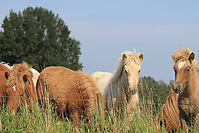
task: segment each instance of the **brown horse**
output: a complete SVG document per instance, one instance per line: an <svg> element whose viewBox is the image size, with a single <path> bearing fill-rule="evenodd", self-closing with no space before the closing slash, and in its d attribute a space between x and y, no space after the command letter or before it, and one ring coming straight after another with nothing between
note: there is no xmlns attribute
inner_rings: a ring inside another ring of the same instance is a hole
<svg viewBox="0 0 199 133"><path fill-rule="evenodd" d="M180 123L179 115L178 102L178 94L173 91L170 91L166 99L166 101L164 105L163 105L161 110L159 114L158 113L158 118L160 122L160 125L162 128L163 124L165 128L168 133L171 133L175 132L180 131L180 126L181 128Z"/></svg>
<svg viewBox="0 0 199 133"><path fill-rule="evenodd" d="M195 58L195 54L187 47L186 48L182 47L179 51L173 53L175 54L171 56L175 62L174 68L173 68L175 72L175 82L173 86L173 90L177 93L179 93L178 99L179 111L179 115L181 122L181 126L183 130L184 131L188 132L189 131L188 127L194 126L194 128L198 128L198 127L199 111L198 104L199 106L199 83L198 66L198 62Z"/></svg>
<svg viewBox="0 0 199 133"><path fill-rule="evenodd" d="M9 107L15 115L16 111L20 110L20 105L27 103L29 106L32 105L32 102L37 102L36 94L36 90L35 90L33 81L32 79L33 75L30 69L32 67L24 62L20 64L15 64L10 74L7 78L6 85L7 103L8 107Z"/></svg>
<svg viewBox="0 0 199 133"><path fill-rule="evenodd" d="M38 100L41 105L42 103L42 99L45 97L49 98L50 101L56 109L57 113L64 114L64 116L68 116L72 121L79 122L82 112L86 113L85 114L85 118L87 122L91 122L89 116L90 118L90 113L95 113L97 106L97 98L96 94L100 92L92 79L87 74L80 71L73 71L67 68L63 67L56 67L52 66L46 68L41 72L39 78L38 76L37 86L36 91L37 89ZM104 108L105 110L105 105Z"/></svg>
<svg viewBox="0 0 199 133"><path fill-rule="evenodd" d="M0 63L0 106L2 106L4 102L3 103L4 99L4 95L6 86L5 82L6 84L6 79L5 74L6 72L6 75L9 75L11 71L8 67L5 67L7 66L3 63Z"/></svg>

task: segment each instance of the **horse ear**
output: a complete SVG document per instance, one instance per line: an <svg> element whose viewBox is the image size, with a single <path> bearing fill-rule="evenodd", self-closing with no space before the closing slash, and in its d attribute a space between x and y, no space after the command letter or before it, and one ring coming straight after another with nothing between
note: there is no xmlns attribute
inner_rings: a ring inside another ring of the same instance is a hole
<svg viewBox="0 0 199 133"><path fill-rule="evenodd" d="M28 76L25 74L23 77L23 81L26 83L28 80Z"/></svg>
<svg viewBox="0 0 199 133"><path fill-rule="evenodd" d="M5 77L7 80L9 76L8 72L5 72Z"/></svg>
<svg viewBox="0 0 199 133"><path fill-rule="evenodd" d="M140 54L139 57L141 61L142 61L144 57L143 54Z"/></svg>
<svg viewBox="0 0 199 133"><path fill-rule="evenodd" d="M175 56L171 55L172 59L174 59L174 57Z"/></svg>
<svg viewBox="0 0 199 133"><path fill-rule="evenodd" d="M125 54L124 55L123 53L122 58L124 61L127 57L127 55Z"/></svg>
<svg viewBox="0 0 199 133"><path fill-rule="evenodd" d="M192 62L195 58L195 54L192 52L189 56L188 60L189 60L191 64Z"/></svg>

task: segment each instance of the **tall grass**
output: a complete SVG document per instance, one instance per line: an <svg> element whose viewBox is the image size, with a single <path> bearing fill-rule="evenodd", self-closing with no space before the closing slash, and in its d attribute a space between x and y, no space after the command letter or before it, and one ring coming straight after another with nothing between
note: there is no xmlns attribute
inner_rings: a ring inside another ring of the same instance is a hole
<svg viewBox="0 0 199 133"><path fill-rule="evenodd" d="M115 117L108 115L105 116L106 121L104 129L100 127L100 118L98 112L92 115L93 119L92 124L88 126L83 119L80 123L76 125L67 118L60 118L55 111L56 110L46 99L46 107L39 107L35 104L33 105L31 113L25 106L20 109L22 110L14 115L13 116L10 110L3 107L0 110L0 132L40 132L44 133L63 132L82 132L80 133L89 132L112 132L116 133L121 132L128 132L132 133L136 132L149 132L147 133L156 132L166 132L163 126L161 130L157 130L158 123L155 111L159 113L159 110L156 110L156 106L153 104L152 97L144 97L139 100L141 101L139 105L141 112L139 115L136 112L136 111L130 114L121 114ZM149 93L153 93L152 89L148 88ZM139 87L139 91L142 91L142 84L140 89Z"/></svg>

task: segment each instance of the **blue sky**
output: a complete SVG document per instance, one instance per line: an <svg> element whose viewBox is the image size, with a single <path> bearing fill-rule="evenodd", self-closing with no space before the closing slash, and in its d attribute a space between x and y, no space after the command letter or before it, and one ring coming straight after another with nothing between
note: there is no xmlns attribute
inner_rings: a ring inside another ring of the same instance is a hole
<svg viewBox="0 0 199 133"><path fill-rule="evenodd" d="M199 53L199 1L195 0L190 1L184 0L174 0L176 1L169 0L165 1L155 0L125 0L127 1L111 0L107 1L103 0L98 1L90 0L83 1L79 0L70 1L68 0L55 0L57 1L49 0L22 0L0 0L0 24L7 14L8 16L11 9L15 12L22 11L29 6L36 7L36 6L45 8L52 11L53 13L58 14L60 18L64 20L64 21L71 31L71 37L72 37L80 41L82 54L80 57L80 62L84 65L83 72L92 73L96 71L100 71L113 72L115 69L121 53L127 50L131 51L135 48L138 53L143 53L144 57L141 74L140 76L151 76L157 81L162 80L168 84L170 80L174 80L173 63L171 56L175 51L182 46L187 46L191 48L196 55L196 60Z"/></svg>

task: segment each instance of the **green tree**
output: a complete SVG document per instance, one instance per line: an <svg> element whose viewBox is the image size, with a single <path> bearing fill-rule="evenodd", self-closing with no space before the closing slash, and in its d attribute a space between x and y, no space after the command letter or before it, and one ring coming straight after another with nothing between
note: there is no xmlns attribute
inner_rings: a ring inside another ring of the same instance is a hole
<svg viewBox="0 0 199 133"><path fill-rule="evenodd" d="M68 27L61 18L45 8L37 7L36 8L28 7L22 12L15 13L11 10L9 15L4 18L2 26L3 30L4 31L0 31L0 60L6 62L10 63L11 65L15 63L20 63L24 61L32 65L36 69L40 71L45 67L52 66L64 66L69 68L73 70L80 70L83 68L82 63L79 62L79 57L81 54L80 47L81 43L73 38L69 37L70 33Z"/></svg>
<svg viewBox="0 0 199 133"><path fill-rule="evenodd" d="M140 99L142 103L148 106L154 105L156 106L153 106L154 110L157 109L154 113L159 110L162 105L163 104L167 101L166 100L167 95L171 89L172 82L171 80L169 85L168 85L163 81L162 80L156 81L151 76L147 77L143 76L145 77L140 78L139 89L139 93Z"/></svg>

